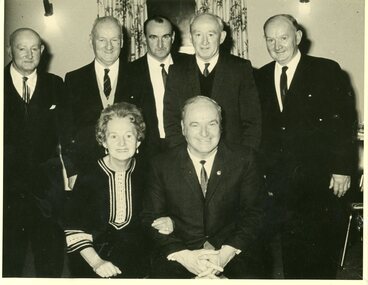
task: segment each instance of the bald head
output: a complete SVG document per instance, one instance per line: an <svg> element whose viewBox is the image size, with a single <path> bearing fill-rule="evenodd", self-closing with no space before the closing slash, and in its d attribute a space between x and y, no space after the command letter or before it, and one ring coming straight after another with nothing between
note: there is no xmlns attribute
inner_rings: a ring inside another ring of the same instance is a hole
<svg viewBox="0 0 368 285"><path fill-rule="evenodd" d="M8 55L12 60L12 64L15 69L20 73L25 76L27 76L34 72L38 66L40 61L41 55L44 49L41 38L38 33L33 30L29 28L22 28L18 29L11 34L9 40Z"/></svg>

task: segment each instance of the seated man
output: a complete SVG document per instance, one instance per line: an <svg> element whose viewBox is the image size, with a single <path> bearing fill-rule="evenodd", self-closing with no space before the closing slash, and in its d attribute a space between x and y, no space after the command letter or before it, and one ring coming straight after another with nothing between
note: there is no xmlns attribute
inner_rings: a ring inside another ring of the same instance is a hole
<svg viewBox="0 0 368 285"><path fill-rule="evenodd" d="M151 278L216 278L221 271L226 278L260 278L259 265L252 254L263 213L262 207L264 195L261 193L260 182L251 149L243 146L239 147L228 146L220 142L221 132L221 107L211 99L201 95L187 100L183 107L181 125L183 134L187 143L155 157L151 165L143 214L144 225L154 241L157 250L153 257ZM168 235L151 227L152 220L168 215L174 223L174 231Z"/></svg>

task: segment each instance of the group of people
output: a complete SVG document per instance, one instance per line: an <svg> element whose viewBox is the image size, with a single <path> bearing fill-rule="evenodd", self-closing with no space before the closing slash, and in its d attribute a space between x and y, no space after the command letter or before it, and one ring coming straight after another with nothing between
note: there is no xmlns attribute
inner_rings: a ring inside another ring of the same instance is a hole
<svg viewBox="0 0 368 285"><path fill-rule="evenodd" d="M146 55L131 63L125 63L120 57L123 41L122 28L118 20L109 16L95 19L89 39L95 56L91 63L65 75L65 80L38 68L44 46L38 33L28 28L21 28L11 33L8 51L11 61L4 71L4 188L3 277L21 276L29 244L33 253L36 275L40 277L61 277L65 244L67 251L71 275L75 277L136 278L269 278L267 265L272 257L268 247L277 234L281 237L284 278L336 279L337 262L344 224L344 196L350 187L350 179L353 168L353 113L350 96L340 66L332 60L301 54L298 47L303 33L292 15L282 14L273 16L266 21L263 28L267 49L273 61L258 70L253 70L250 61L222 52L221 45L227 36L222 20L214 14L197 14L190 22L190 35L195 55L175 53L171 50L175 37L173 25L167 17L152 16L144 23L144 36L147 47ZM63 169L68 183L63 183Z"/></svg>

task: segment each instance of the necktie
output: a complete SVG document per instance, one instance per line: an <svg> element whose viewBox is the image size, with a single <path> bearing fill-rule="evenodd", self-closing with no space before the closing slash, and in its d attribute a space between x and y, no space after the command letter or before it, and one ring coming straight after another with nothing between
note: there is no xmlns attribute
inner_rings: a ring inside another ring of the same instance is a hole
<svg viewBox="0 0 368 285"><path fill-rule="evenodd" d="M29 96L29 89L27 85L27 83L28 77L23 77L23 93L22 95L24 102L28 104L30 99Z"/></svg>
<svg viewBox="0 0 368 285"><path fill-rule="evenodd" d="M165 64L161 63L163 64L160 64L161 68L162 68L161 71L163 82L165 88L166 85L167 77L168 75L165 69Z"/></svg>
<svg viewBox="0 0 368 285"><path fill-rule="evenodd" d="M104 77L104 93L107 98L108 99L112 89L111 87L111 83L110 78L108 74L110 70L108 69L104 69L105 72Z"/></svg>
<svg viewBox="0 0 368 285"><path fill-rule="evenodd" d="M211 63L205 63L205 67L203 71L203 74L206 78L209 74L209 72L208 68L210 64Z"/></svg>
<svg viewBox="0 0 368 285"><path fill-rule="evenodd" d="M207 190L208 178L206 171L204 167L204 165L206 162L205 160L201 160L200 163L202 166L200 176L200 184L202 189L203 195L204 197L205 195Z"/></svg>
<svg viewBox="0 0 368 285"><path fill-rule="evenodd" d="M280 78L280 91L282 103L284 103L287 92L287 76L286 72L288 68L287 66L283 66L282 68L282 72Z"/></svg>

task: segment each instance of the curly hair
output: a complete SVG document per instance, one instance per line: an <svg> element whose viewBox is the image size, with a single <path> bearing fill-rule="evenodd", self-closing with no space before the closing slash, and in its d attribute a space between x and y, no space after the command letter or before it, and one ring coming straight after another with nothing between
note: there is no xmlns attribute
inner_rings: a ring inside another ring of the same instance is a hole
<svg viewBox="0 0 368 285"><path fill-rule="evenodd" d="M141 111L133 104L128 103L124 102L120 102L107 107L102 111L100 117L97 122L96 127L96 138L97 142L101 145L106 141L106 136L107 126L108 122L115 118L123 118L128 117L133 125L134 125L137 132L137 140L140 141L144 140L146 127Z"/></svg>

